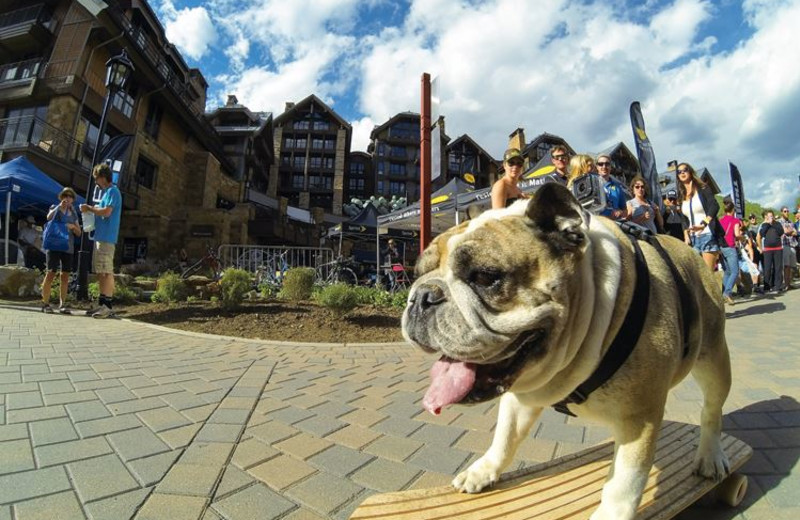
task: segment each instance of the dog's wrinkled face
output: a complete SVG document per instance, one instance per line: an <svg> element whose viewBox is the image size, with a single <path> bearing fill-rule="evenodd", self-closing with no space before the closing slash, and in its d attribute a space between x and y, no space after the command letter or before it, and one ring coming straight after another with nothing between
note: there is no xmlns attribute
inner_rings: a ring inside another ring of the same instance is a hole
<svg viewBox="0 0 800 520"><path fill-rule="evenodd" d="M554 344L566 322L579 285L578 266L587 246L587 217L566 188L557 184L547 184L538 190L529 203L519 202L506 210L488 212L477 219L440 235L423 254L417 266L418 279L413 286L403 318L403 333L407 340L427 351L441 353L442 357L432 368L433 381L424 401L425 408L436 413L445 405L461 402L477 402L493 398L509 389L521 372L545 360L556 361L562 357Z"/></svg>

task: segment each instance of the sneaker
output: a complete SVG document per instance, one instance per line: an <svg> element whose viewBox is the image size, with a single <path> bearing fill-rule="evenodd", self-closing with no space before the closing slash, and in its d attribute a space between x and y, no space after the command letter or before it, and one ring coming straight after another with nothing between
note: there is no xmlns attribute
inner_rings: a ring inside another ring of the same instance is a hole
<svg viewBox="0 0 800 520"><path fill-rule="evenodd" d="M723 295L723 299L726 304L731 305L735 305L735 301L733 299L730 295Z"/></svg>
<svg viewBox="0 0 800 520"><path fill-rule="evenodd" d="M111 317L114 317L114 313L109 307L105 306L101 306L92 316L98 319L103 319Z"/></svg>
<svg viewBox="0 0 800 520"><path fill-rule="evenodd" d="M99 306L86 311L85 310L85 315L90 317L92 316L100 310L102 308Z"/></svg>

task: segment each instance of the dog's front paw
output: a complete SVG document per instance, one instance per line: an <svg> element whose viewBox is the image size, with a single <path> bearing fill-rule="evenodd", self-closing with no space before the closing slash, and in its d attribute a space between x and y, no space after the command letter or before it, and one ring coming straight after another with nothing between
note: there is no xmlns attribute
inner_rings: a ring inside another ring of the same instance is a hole
<svg viewBox="0 0 800 520"><path fill-rule="evenodd" d="M494 464L485 457L481 457L471 465L468 469L456 476L452 483L455 489L461 492L472 493L477 493L486 488L491 486L497 481L499 474L499 470L496 464Z"/></svg>
<svg viewBox="0 0 800 520"><path fill-rule="evenodd" d="M718 444L715 448L711 449L704 453L699 450L696 455L693 466L693 473L715 481L720 481L730 473L730 467L728 459L721 447Z"/></svg>

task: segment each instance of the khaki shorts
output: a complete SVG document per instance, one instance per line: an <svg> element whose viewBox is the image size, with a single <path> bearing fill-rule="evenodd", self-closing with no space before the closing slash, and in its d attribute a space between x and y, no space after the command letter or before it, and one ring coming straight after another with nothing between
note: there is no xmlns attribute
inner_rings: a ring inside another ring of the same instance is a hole
<svg viewBox="0 0 800 520"><path fill-rule="evenodd" d="M93 267L93 272L97 274L113 274L114 268L113 264L115 249L115 244L103 242L95 242L92 265Z"/></svg>

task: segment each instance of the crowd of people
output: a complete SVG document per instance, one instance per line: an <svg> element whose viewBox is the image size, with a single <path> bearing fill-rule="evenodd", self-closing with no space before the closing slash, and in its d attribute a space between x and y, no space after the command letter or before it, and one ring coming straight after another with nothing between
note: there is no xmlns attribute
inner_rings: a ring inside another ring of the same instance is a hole
<svg viewBox="0 0 800 520"><path fill-rule="evenodd" d="M735 303L734 296L748 296L753 292L777 295L788 290L797 273L797 258L800 254L798 235L800 231L800 206L793 217L788 207L783 207L777 218L772 210L763 211L760 222L755 214L750 214L747 224L735 216L735 205L730 198L723 199L723 216L719 217L720 207L712 190L702 181L689 163L683 162L676 167L676 188L667 190L661 201L653 200L648 184L642 176L636 174L627 187L613 175L613 159L607 155L600 155L595 158L587 154L571 155L565 146L557 145L551 148L552 178L569 187L573 180L586 174L597 174L602 182L606 205L600 214L614 220L631 222L655 234L661 233L670 235L692 247L712 271L719 269L723 270L722 291L724 301L731 306ZM511 148L506 151L503 158L504 174L492 187L492 209L506 207L515 201L530 196L519 188L518 183L522 178L524 159L519 149Z"/></svg>

